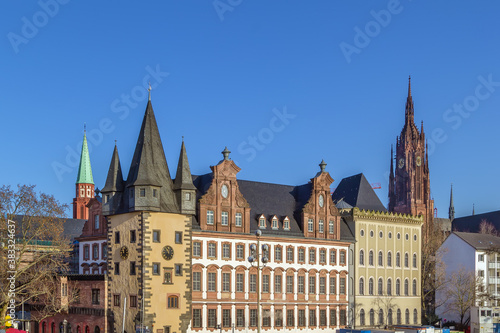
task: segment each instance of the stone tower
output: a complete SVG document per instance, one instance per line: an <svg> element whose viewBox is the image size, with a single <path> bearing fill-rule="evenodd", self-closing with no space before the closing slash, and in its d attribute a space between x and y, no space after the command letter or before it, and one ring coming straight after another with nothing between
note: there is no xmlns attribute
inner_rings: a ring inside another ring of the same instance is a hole
<svg viewBox="0 0 500 333"><path fill-rule="evenodd" d="M433 221L434 202L431 198L430 191L430 182L428 160L428 151L422 122L420 131L416 126L414 120L414 106L411 93L411 78L409 78L408 94L405 111L405 123L400 135L396 140L396 148L395 157L396 165L394 166L394 158L391 147L391 161L389 181L389 211L391 212L415 215L423 215L424 219L424 232L428 233L430 229L425 227L432 225Z"/></svg>
<svg viewBox="0 0 500 333"><path fill-rule="evenodd" d="M90 160L88 148L86 134L85 130L84 135L78 173L76 184L76 196L73 200L73 218L78 219L88 219L88 209L87 205L90 200L94 197L94 184Z"/></svg>

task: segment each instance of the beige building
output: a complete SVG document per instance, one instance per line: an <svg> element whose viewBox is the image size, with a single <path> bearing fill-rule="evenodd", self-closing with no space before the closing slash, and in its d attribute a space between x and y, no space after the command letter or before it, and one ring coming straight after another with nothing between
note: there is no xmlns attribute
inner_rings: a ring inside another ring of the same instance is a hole
<svg viewBox="0 0 500 333"><path fill-rule="evenodd" d="M185 332L191 319L191 232L192 220L195 210L195 189L192 182L184 145L182 143L176 182L171 180L153 110L149 99L127 179L123 180L121 167L116 146L114 151L105 186L102 191L103 197L103 215L107 216L108 238L109 312L110 332L121 332L123 327L125 332L130 333L136 332L175 333Z"/></svg>
<svg viewBox="0 0 500 333"><path fill-rule="evenodd" d="M341 213L353 232L355 240L354 251L354 272L349 272L354 298L351 307L350 319L352 326L357 328L366 327L381 327L399 324L421 324L421 233L423 222L423 217L391 213L387 212L363 174L345 178L338 186L333 196L336 201Z"/></svg>

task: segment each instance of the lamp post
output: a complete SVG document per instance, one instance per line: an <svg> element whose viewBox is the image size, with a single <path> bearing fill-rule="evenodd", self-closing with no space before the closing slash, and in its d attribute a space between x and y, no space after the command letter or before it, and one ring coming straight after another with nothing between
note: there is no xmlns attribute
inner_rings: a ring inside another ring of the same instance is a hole
<svg viewBox="0 0 500 333"><path fill-rule="evenodd" d="M260 237L262 234L262 230L256 230L255 234L257 238L257 247L253 243L250 247L251 253L247 260L251 263L252 267L254 262L258 263L257 264L257 278L256 282L257 286L256 285L257 299L257 333L261 333L261 314L260 303L261 299L260 290L260 269L261 271L260 262L261 260L263 264L263 268L267 263L269 259L268 258L269 248L267 244L262 245L262 253L260 253Z"/></svg>

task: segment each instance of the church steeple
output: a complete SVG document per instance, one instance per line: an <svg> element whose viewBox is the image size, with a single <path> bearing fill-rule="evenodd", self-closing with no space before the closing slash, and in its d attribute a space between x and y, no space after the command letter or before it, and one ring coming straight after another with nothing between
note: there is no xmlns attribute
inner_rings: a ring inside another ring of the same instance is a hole
<svg viewBox="0 0 500 333"><path fill-rule="evenodd" d="M394 160L393 145L391 145L391 154L389 182L389 205L388 209L389 211L393 211L395 198L394 197L394 168L393 163L394 165Z"/></svg>
<svg viewBox="0 0 500 333"><path fill-rule="evenodd" d="M81 153L79 166L76 183L76 195L73 201L73 218L78 219L88 219L88 209L86 206L89 201L94 197L94 184L91 166L86 134L86 127L84 124L84 134Z"/></svg>
<svg viewBox="0 0 500 333"><path fill-rule="evenodd" d="M414 124L414 109L412 97L411 92L411 76L409 76L408 90L408 94L407 99L405 110L405 118L406 124Z"/></svg>
<svg viewBox="0 0 500 333"><path fill-rule="evenodd" d="M455 209L454 211L453 194L453 185L451 184L450 199L449 214L449 218L451 221L454 219Z"/></svg>
<svg viewBox="0 0 500 333"><path fill-rule="evenodd" d="M176 193L178 203L182 214L190 214L194 215L196 207L194 198L196 193L196 188L193 183L189 164L185 146L184 139L182 141L175 181L174 182L174 190Z"/></svg>
<svg viewBox="0 0 500 333"><path fill-rule="evenodd" d="M81 153L79 168L76 183L78 184L82 183L89 184L94 184L92 172L88 147L86 135L86 130L84 130L84 135Z"/></svg>

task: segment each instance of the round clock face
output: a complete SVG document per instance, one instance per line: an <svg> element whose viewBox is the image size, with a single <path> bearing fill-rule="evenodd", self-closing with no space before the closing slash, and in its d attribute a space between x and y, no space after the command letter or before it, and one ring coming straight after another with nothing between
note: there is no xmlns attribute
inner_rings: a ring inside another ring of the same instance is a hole
<svg viewBox="0 0 500 333"><path fill-rule="evenodd" d="M318 200L319 206L322 207L324 206L324 198L322 194L320 194Z"/></svg>
<svg viewBox="0 0 500 333"><path fill-rule="evenodd" d="M125 246L123 246L120 250L120 255L122 259L127 259L129 254L129 251L127 247Z"/></svg>
<svg viewBox="0 0 500 333"><path fill-rule="evenodd" d="M172 247L170 246L164 246L162 250L162 255L165 260L171 260L173 258L174 252Z"/></svg>
<svg viewBox="0 0 500 333"><path fill-rule="evenodd" d="M227 198L228 196L228 189L226 185L224 185L226 184L222 185L221 189L221 193L224 198Z"/></svg>
<svg viewBox="0 0 500 333"><path fill-rule="evenodd" d="M418 156L416 158L416 165L419 166L421 165L421 158L422 157Z"/></svg>
<svg viewBox="0 0 500 333"><path fill-rule="evenodd" d="M398 162L398 166L400 169L403 168L404 164L404 159L402 158L400 158Z"/></svg>

